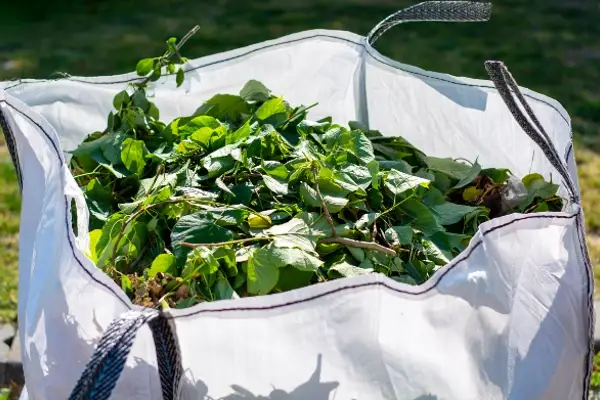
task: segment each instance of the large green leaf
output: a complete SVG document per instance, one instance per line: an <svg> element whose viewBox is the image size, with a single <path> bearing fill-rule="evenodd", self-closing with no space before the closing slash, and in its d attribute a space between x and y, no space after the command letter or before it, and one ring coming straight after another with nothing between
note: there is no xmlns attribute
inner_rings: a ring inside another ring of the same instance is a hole
<svg viewBox="0 0 600 400"><path fill-rule="evenodd" d="M402 172L395 170L391 170L393 171L386 172L384 176L385 188L390 191L394 195L400 195L409 190L415 189L420 186L424 187L428 187L430 181L413 175L406 174Z"/></svg>
<svg viewBox="0 0 600 400"><path fill-rule="evenodd" d="M269 99L270 94L270 90L266 86L260 82L255 80L249 80L241 90L240 95L245 101L250 102L263 102Z"/></svg>
<svg viewBox="0 0 600 400"><path fill-rule="evenodd" d="M249 109L247 104L242 97L229 94L217 94L208 100L200 107L196 110L195 115L204 115L213 117L222 120L236 120L243 114L249 113Z"/></svg>
<svg viewBox="0 0 600 400"><path fill-rule="evenodd" d="M322 204L315 189L312 188L305 183L300 184L300 194L303 201L307 206L321 208ZM326 205L327 209L330 213L336 213L342 210L348 203L348 199L341 197L331 196L327 195L323 195L323 198Z"/></svg>
<svg viewBox="0 0 600 400"><path fill-rule="evenodd" d="M91 215L98 220L104 222L106 221L114 207L114 200L110 189L102 185L101 181L94 177L87 185L83 193Z"/></svg>
<svg viewBox="0 0 600 400"><path fill-rule="evenodd" d="M368 274L373 272L373 268L364 268L350 264L345 261L338 263L331 266L328 271L328 275L331 277L335 277L336 275L344 277L351 277L363 275Z"/></svg>
<svg viewBox="0 0 600 400"><path fill-rule="evenodd" d="M437 219L433 211L422 202L415 198L410 198L403 201L399 208L409 216L413 218L413 226L424 233L429 236L441 231L445 231Z"/></svg>
<svg viewBox="0 0 600 400"><path fill-rule="evenodd" d="M287 195L289 192L288 185L286 181L279 179L267 175L263 175L263 180L265 184L274 194L281 195Z"/></svg>
<svg viewBox="0 0 600 400"><path fill-rule="evenodd" d="M461 185L466 185L471 182L467 180L471 177L474 179L482 168L476 163L473 165L468 165L449 158L425 157L425 161L431 171L438 171L446 174L452 178L458 180Z"/></svg>
<svg viewBox="0 0 600 400"><path fill-rule="evenodd" d="M278 247L289 248L297 248L309 252L314 252L316 243L315 244L316 235L302 218L292 218L291 220L285 223L273 226L266 230L265 233L272 236L274 245Z"/></svg>
<svg viewBox="0 0 600 400"><path fill-rule="evenodd" d="M148 271L149 278L153 278L159 273L166 273L171 275L175 275L177 271L175 264L175 256L168 254L160 254L152 263L151 267Z"/></svg>
<svg viewBox="0 0 600 400"><path fill-rule="evenodd" d="M191 249L181 245L182 242L195 243L214 243L228 241L233 239L233 232L216 224L211 215L204 211L182 217L174 226L171 235L171 241L174 255L176 256L180 266Z"/></svg>
<svg viewBox="0 0 600 400"><path fill-rule="evenodd" d="M122 142L121 160L127 169L131 172L135 174L141 175L144 170L146 163L145 156L147 153L144 142L141 140L135 140L131 138L127 138Z"/></svg>
<svg viewBox="0 0 600 400"><path fill-rule="evenodd" d="M268 294L276 285L279 278L279 268L285 266L280 263L277 265L274 258L268 249L257 249L249 256L247 263L247 288L249 293L254 294Z"/></svg>
<svg viewBox="0 0 600 400"><path fill-rule="evenodd" d="M442 225L451 225L456 223L463 219L465 216L476 209L476 207L474 207L446 202L440 204L431 206L432 211L434 212L438 221Z"/></svg>

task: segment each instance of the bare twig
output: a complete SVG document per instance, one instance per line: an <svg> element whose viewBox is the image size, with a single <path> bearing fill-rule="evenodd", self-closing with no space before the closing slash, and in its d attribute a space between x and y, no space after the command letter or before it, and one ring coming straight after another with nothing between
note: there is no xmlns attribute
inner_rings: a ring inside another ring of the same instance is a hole
<svg viewBox="0 0 600 400"><path fill-rule="evenodd" d="M213 243L199 243L179 242L182 246L191 248L204 247L217 247L229 245L246 243L258 241L268 240L272 240L274 238L271 236L266 236L264 237L255 237L249 238L239 239L228 241Z"/></svg>
<svg viewBox="0 0 600 400"><path fill-rule="evenodd" d="M372 236L371 240L374 242L376 242L377 232L377 226L376 221L377 223L376 219L373 224L372 231Z"/></svg>
<svg viewBox="0 0 600 400"><path fill-rule="evenodd" d="M338 236L336 237L331 237L320 240L320 243L327 244L335 243L343 245L350 247L360 248L370 250L381 252L385 254L392 255L397 255L396 251L392 249L383 246L377 243L361 241Z"/></svg>

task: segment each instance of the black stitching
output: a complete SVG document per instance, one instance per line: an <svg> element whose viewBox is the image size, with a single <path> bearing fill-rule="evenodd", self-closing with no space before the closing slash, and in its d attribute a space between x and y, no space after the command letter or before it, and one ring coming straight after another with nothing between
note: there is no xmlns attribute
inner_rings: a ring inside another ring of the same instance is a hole
<svg viewBox="0 0 600 400"><path fill-rule="evenodd" d="M586 271L585 282L586 286L588 311L588 343L587 362L585 365L583 400L587 399L590 388L590 383L593 365L594 349L594 332L595 328L594 319L594 302L593 285L591 284L593 281L593 269L585 240L585 232L581 223L582 213L582 209L580 209L576 219L576 226L578 234L578 240L581 253Z"/></svg>
<svg viewBox="0 0 600 400"><path fill-rule="evenodd" d="M478 85L465 83L428 75L423 73L408 70L395 65L391 65L383 59L384 56L378 53L372 46L368 47L363 42L356 42L352 40L324 34L315 34L315 35L290 40L260 47L235 56L197 66L184 72L189 72L221 63L231 61L265 49L278 46L316 38L323 37L346 42L362 47L376 60L385 65L407 73L456 85L463 86L495 89L494 85ZM66 80L94 85L128 83L138 80L140 78L134 78L120 81L92 82L79 79L67 78L63 78ZM524 96L536 101L541 102L549 106L557 112L570 128L571 126L568 119L563 115L559 109L549 102L532 96L528 94L523 94ZM15 85L5 88L6 91L18 86L52 81L54 80L36 80L32 82L24 82L20 81ZM174 74L165 74L165 76L170 76Z"/></svg>
<svg viewBox="0 0 600 400"><path fill-rule="evenodd" d="M191 316L199 314L232 311L258 311L275 309L307 302L334 294L340 292L360 288L372 286L382 286L394 292L415 296L425 294L434 289L447 274L458 265L468 259L479 246L483 244L483 239L472 246L468 252L461 258L456 258L451 265L446 268L429 287L417 292L413 291L408 291L394 287L384 282L371 282L340 287L332 290L315 295L306 298L283 303L259 307L237 307L217 309L211 309L199 310L182 315L177 316L171 315L167 315L167 319L173 319ZM524 220L531 219L571 219L577 216L577 214L567 215L535 215L531 214L505 223L492 228L482 233L484 237L494 231Z"/></svg>
<svg viewBox="0 0 600 400"><path fill-rule="evenodd" d="M564 158L566 163L568 163L569 156L570 156L573 149L573 143L572 141L568 143L568 145Z"/></svg>

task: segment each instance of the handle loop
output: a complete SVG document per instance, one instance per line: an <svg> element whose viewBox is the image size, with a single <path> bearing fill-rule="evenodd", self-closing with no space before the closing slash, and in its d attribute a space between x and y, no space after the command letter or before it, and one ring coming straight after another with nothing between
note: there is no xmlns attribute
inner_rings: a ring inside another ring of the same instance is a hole
<svg viewBox="0 0 600 400"><path fill-rule="evenodd" d="M129 311L111 323L102 337L71 394L68 400L108 400L123 370L137 333L141 327L148 323L151 328L155 345L162 392L164 400L175 400L179 390L179 384L182 374L182 367L179 350L172 329L163 313L156 310L149 309L142 311Z"/></svg>
<svg viewBox="0 0 600 400"><path fill-rule="evenodd" d="M545 155L550 163L559 173L569 193L571 202L579 203L579 196L565 164L557 151L550 138L526 100L519 88L517 83L503 63L499 61L485 61L485 67L489 76L509 110L515 119L528 136L538 145Z"/></svg>
<svg viewBox="0 0 600 400"><path fill-rule="evenodd" d="M427 1L415 5L397 12L389 16L376 25L367 36L367 42L371 45L388 30L401 23L407 22L428 21L451 22L481 22L490 20L492 4L488 2L456 1Z"/></svg>

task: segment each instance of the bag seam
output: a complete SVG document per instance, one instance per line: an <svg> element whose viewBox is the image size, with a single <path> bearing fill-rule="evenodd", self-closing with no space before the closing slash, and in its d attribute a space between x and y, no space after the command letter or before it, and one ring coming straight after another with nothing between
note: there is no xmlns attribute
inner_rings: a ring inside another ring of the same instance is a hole
<svg viewBox="0 0 600 400"><path fill-rule="evenodd" d="M346 38L324 34L316 34L311 36L303 37L266 45L223 59L196 66L185 71L185 73L191 72L203 68L238 59L257 52L270 48L312 39L322 37L347 42L364 48L366 52L370 55L377 61L385 65L407 73L456 85L492 89L496 88L492 85L478 85L454 81L434 76L422 72L412 71L393 64L385 60L383 55L381 54L371 46L364 43L364 36L362 41L356 41ZM6 91L22 85L51 82L59 80L64 80L95 85L129 83L142 79L140 78L133 78L121 80L113 80L94 82L73 78L63 78L55 80L37 80L29 82L20 81L14 85L5 88ZM569 121L556 106L547 101L525 93L523 95L529 98L543 103L549 106L556 111L567 124L570 128L571 125ZM162 76L171 76L175 74L168 73ZM390 59L390 61L397 62Z"/></svg>

